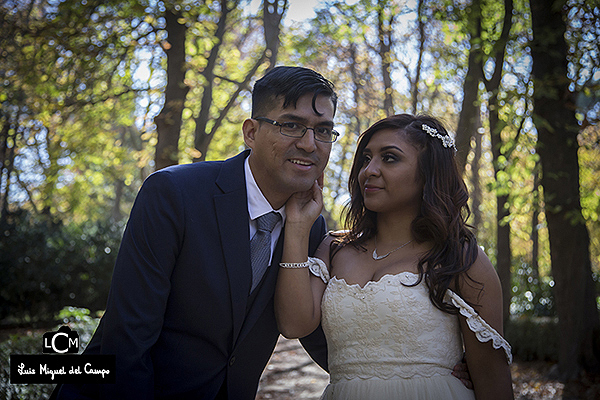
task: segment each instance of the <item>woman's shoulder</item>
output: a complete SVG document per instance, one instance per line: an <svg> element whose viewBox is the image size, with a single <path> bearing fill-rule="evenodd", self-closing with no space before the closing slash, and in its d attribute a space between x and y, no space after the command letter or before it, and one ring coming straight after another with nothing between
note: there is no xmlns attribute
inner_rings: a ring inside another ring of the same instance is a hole
<svg viewBox="0 0 600 400"><path fill-rule="evenodd" d="M477 251L477 256L474 262L471 266L468 271L469 276L474 279L480 281L493 283L497 281L499 284L499 279L496 271L493 265L488 257L485 252L484 249L478 246Z"/></svg>
<svg viewBox="0 0 600 400"><path fill-rule="evenodd" d="M361 252L365 250L361 245L355 243L355 241L350 240L348 235L349 231L343 230L339 230L337 231L329 231L321 243L320 248L327 249L328 253L333 257L339 253L343 254L350 253Z"/></svg>
<svg viewBox="0 0 600 400"><path fill-rule="evenodd" d="M329 231L322 240L318 250L318 252L322 254L325 249L326 249L328 253L333 244L333 246L341 246L344 241L344 236L345 238L344 231Z"/></svg>
<svg viewBox="0 0 600 400"><path fill-rule="evenodd" d="M468 270L460 274L458 281L460 287L459 292L465 301L474 305L477 310L482 305L486 303L486 299L501 299L502 294L501 291L500 279L493 265L483 249L478 246L477 251L477 255L475 260Z"/></svg>
<svg viewBox="0 0 600 400"><path fill-rule="evenodd" d="M364 249L348 240L348 231L338 230L340 231L329 231L324 238L314 256L319 258L325 262L329 269L331 260L340 256L344 257L356 255L364 250Z"/></svg>

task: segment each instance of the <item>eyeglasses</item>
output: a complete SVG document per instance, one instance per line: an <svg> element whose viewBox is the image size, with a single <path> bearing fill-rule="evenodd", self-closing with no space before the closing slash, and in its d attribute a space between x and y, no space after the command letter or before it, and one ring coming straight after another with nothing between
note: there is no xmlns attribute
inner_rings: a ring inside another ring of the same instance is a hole
<svg viewBox="0 0 600 400"><path fill-rule="evenodd" d="M280 128L280 133L285 136L296 138L302 138L308 129L313 130L315 139L320 142L331 143L335 142L339 134L339 133L329 127L319 127L309 128L302 124L295 122L285 122L281 123L264 117L256 117L255 120L263 121Z"/></svg>

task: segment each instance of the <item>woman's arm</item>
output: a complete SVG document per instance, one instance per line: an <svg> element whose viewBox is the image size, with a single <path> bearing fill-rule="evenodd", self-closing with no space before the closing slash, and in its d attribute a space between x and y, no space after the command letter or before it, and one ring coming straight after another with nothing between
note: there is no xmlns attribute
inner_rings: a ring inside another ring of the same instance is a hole
<svg viewBox="0 0 600 400"><path fill-rule="evenodd" d="M280 332L287 338L297 338L306 336L315 330L319 324L321 315L320 310L321 298L326 286L321 279L311 275L309 268L279 268L278 277L275 295L275 312ZM285 235L282 259L282 263L302 263L308 261L308 253L310 228L322 209L322 193L316 182L311 190L293 195L286 204L286 214ZM322 252L323 242L317 251L316 257Z"/></svg>
<svg viewBox="0 0 600 400"><path fill-rule="evenodd" d="M491 341L480 342L473 331L469 328L465 317L461 315L460 320L461 329L465 344L466 359L474 389L477 399L513 399L511 375L505 352L502 348L494 349ZM469 270L468 274L475 282L466 277L461 277L460 288L463 299L472 304L479 315L493 328L501 335L503 335L502 293L499 278L491 263L483 251L479 249L477 260Z"/></svg>

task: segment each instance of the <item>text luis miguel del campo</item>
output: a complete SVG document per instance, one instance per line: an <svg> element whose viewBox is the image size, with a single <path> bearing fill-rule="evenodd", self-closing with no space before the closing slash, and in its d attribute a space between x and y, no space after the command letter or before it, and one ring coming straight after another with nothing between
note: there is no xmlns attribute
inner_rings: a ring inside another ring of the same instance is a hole
<svg viewBox="0 0 600 400"><path fill-rule="evenodd" d="M15 384L46 383L115 383L115 370L116 360L115 355L78 355L79 347L79 334L66 326L62 326L55 332L47 332L43 336L42 354L35 355L23 354L10 354L10 383Z"/></svg>

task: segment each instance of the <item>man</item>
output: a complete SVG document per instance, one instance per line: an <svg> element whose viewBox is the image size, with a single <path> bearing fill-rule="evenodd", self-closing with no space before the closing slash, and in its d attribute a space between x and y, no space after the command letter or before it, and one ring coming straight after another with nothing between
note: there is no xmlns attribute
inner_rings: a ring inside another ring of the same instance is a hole
<svg viewBox="0 0 600 400"><path fill-rule="evenodd" d="M176 166L155 172L143 184L132 210L116 263L106 311L85 354L116 354L116 384L95 385L63 385L55 391L59 399L90 397L141 399L151 398L204 399L254 399L261 374L271 355L279 335L273 311L273 296L283 239L280 235L285 221L285 203L294 192L308 190L321 175L327 163L332 143L338 134L332 130L337 98L331 83L313 70L297 67L276 67L256 83L253 93L252 118L245 120L242 127L245 142L250 149L228 160ZM258 227L260 216L276 212L268 254L271 266L263 273L255 271L251 256L251 239L257 231L266 231ZM310 249L312 255L325 233L325 221L320 217L312 227ZM323 366L325 362L323 352L313 355Z"/></svg>

